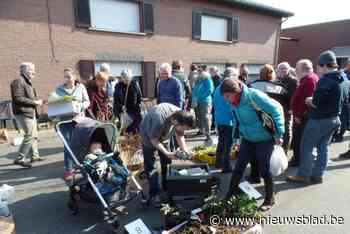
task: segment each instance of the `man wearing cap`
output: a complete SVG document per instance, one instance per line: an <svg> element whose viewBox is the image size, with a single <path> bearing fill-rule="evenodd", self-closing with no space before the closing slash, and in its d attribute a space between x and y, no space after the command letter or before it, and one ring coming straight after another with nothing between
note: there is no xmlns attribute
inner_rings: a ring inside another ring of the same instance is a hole
<svg viewBox="0 0 350 234"><path fill-rule="evenodd" d="M319 81L313 97L308 98L304 101L311 109L309 114L309 118L302 137L300 148L301 157L300 160L300 165L296 176L290 176L286 179L291 182L319 184L323 182L323 177L328 161L328 144L334 132L340 125L340 120L339 118L344 101L348 98L349 88L349 83L343 72L338 70L338 67L335 54L331 51L324 51L319 57L317 69L320 77L321 77ZM314 159L313 152L313 148L317 148L317 156L314 166L313 163Z"/></svg>

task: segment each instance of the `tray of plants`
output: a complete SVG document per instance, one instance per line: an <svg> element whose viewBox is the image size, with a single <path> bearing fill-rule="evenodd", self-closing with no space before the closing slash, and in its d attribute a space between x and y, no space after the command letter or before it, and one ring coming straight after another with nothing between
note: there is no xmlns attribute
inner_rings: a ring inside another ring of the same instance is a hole
<svg viewBox="0 0 350 234"><path fill-rule="evenodd" d="M215 164L216 156L216 147L214 146L209 147L203 146L197 146L193 148L194 156L195 154L195 159L199 161L208 163L209 165L213 165ZM239 146L237 145L233 147L231 155L231 160L235 160L237 157L238 152L239 150Z"/></svg>
<svg viewBox="0 0 350 234"><path fill-rule="evenodd" d="M207 199L202 207L195 213L188 215L175 206L164 205L161 211L162 216L163 214L164 226L168 231L162 232L168 234L195 234L199 233L204 234L210 234L214 233L219 234L262 234L262 227L259 223L259 221L264 215L258 211L258 207L255 199L250 199L247 195L243 194L237 197L233 197L227 201L218 198L217 196L213 195ZM220 220L230 220L230 225L218 222L214 227L212 217L217 217L222 219ZM249 220L250 221L242 225L242 220Z"/></svg>
<svg viewBox="0 0 350 234"><path fill-rule="evenodd" d="M172 164L168 165L167 184L167 194L170 196L203 196L208 195L211 191L213 186L217 184L217 181L211 174L208 164L204 163L198 164L192 164L188 165Z"/></svg>

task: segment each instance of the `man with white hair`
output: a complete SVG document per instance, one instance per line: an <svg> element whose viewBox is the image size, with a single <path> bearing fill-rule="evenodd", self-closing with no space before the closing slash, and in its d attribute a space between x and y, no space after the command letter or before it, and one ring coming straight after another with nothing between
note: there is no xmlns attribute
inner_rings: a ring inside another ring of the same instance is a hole
<svg viewBox="0 0 350 234"><path fill-rule="evenodd" d="M39 154L37 142L38 138L37 129L37 123L36 118L38 113L37 111L37 107L42 105L44 101L37 99L36 92L32 85L32 81L35 77L35 64L26 62L20 65L20 78L12 81L11 84L11 91L13 110L15 116L19 124L22 128L24 132L24 138L21 145L19 149L18 155L13 164L19 165L26 168L32 168L31 162L36 161L40 161L44 160L39 156ZM30 158L30 161L27 160Z"/></svg>
<svg viewBox="0 0 350 234"><path fill-rule="evenodd" d="M293 156L289 162L289 166L299 166L300 158L300 146L302 135L308 119L308 115L309 109L305 103L306 98L312 97L316 88L317 83L319 79L317 75L313 71L313 65L311 61L307 59L303 59L298 61L296 65L296 71L297 77L299 81L299 85L294 94L292 100L293 126L293 142L292 146L293 150Z"/></svg>
<svg viewBox="0 0 350 234"><path fill-rule="evenodd" d="M163 63L160 67L160 78L157 87L157 102L158 104L163 103L169 103L174 105L182 109L183 107L184 102L183 98L184 98L183 90L181 82L179 80L172 76L172 69L169 63Z"/></svg>
<svg viewBox="0 0 350 234"><path fill-rule="evenodd" d="M235 128L236 124L235 118L233 112L232 105L224 99L220 92L221 84L219 84L214 93L214 106L215 124L218 130L218 142L216 154L216 162L215 164L216 168L221 169L223 173L228 173L233 171L230 164L231 151L233 144L233 132ZM237 68L231 67L227 67L224 73L224 79L238 79L239 72Z"/></svg>

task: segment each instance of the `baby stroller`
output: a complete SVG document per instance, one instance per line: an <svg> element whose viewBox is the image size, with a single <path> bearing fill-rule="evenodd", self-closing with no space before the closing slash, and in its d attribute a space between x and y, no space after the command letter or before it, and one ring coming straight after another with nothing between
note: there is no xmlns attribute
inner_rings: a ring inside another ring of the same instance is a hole
<svg viewBox="0 0 350 234"><path fill-rule="evenodd" d="M56 126L56 130L72 158L75 165L75 175L73 179L69 184L70 198L67 206L72 210L73 214L77 214L79 209L77 200L80 200L91 203L101 203L103 207L104 220L111 224L117 228L119 226L118 215L113 209L129 202L139 195L141 196L143 204L146 202L146 198L142 191L141 187L134 177L130 173L127 168L123 166L122 162L119 157L119 153L113 151L116 140L117 129L113 124L107 123L103 123L87 118L86 118L77 123L71 120L59 122ZM91 142L96 139L102 143L102 149L105 154L97 159L88 163L84 159L89 152L89 147ZM118 183L107 183L103 178L108 166L117 166L123 170L122 175L119 175L117 179ZM127 185L128 177L132 180L136 188L136 192L127 192ZM73 129L70 139L66 139L65 131L70 131L72 127Z"/></svg>

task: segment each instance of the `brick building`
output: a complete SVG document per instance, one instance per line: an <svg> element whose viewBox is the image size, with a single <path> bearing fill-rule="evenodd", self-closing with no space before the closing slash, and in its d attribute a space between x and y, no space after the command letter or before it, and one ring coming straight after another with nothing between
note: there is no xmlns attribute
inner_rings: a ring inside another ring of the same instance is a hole
<svg viewBox="0 0 350 234"><path fill-rule="evenodd" d="M34 84L43 99L63 81L63 68L74 67L84 80L92 76L102 62L109 62L112 67L112 75L119 75L122 68L131 68L136 76L142 77L142 88L145 96L152 96L157 67L162 62L170 62L175 59L182 59L188 70L191 63L202 63L215 65L222 69L228 64L249 63L252 72L257 74L259 67L265 63L275 63L277 59L281 23L283 18L292 16L292 13L262 5L250 1L222 0L211 1L207 0L85 0L0 0L0 51L1 89L0 96L1 100L9 99L9 83L18 76L18 65L25 60L36 63L37 75Z"/></svg>
<svg viewBox="0 0 350 234"><path fill-rule="evenodd" d="M317 63L317 59L321 52L325 50L333 50L337 56L338 64L343 67L349 57L350 59L350 20L340 20L342 21L337 21L317 24L295 27L282 30L281 35L279 61L288 61L294 66L299 59L306 58L311 59L315 66Z"/></svg>

